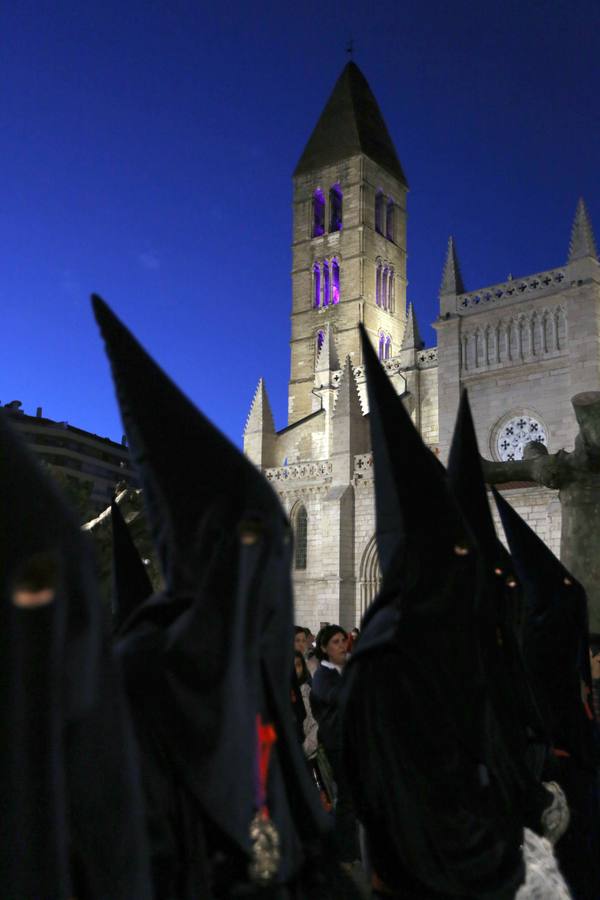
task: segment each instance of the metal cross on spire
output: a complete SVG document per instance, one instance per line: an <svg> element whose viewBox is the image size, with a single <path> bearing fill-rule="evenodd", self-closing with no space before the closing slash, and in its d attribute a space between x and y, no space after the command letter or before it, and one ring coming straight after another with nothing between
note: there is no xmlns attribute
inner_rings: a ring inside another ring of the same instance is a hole
<svg viewBox="0 0 600 900"><path fill-rule="evenodd" d="M353 38L350 38L347 45L346 49L346 53L350 56L350 60L353 60L354 47L354 43Z"/></svg>

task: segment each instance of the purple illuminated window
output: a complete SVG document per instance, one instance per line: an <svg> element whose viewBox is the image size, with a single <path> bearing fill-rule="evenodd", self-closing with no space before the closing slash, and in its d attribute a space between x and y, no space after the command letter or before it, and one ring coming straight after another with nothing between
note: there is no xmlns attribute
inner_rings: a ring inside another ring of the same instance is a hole
<svg viewBox="0 0 600 900"><path fill-rule="evenodd" d="M319 330L316 337L316 357L318 358L321 349L325 339L325 334L323 330Z"/></svg>
<svg viewBox="0 0 600 900"><path fill-rule="evenodd" d="M382 274L381 305L384 309L388 309L388 283L389 269L385 267Z"/></svg>
<svg viewBox="0 0 600 900"><path fill-rule="evenodd" d="M339 265L336 259L333 259L331 264L332 286L331 296L333 305L339 303L340 297L340 272Z"/></svg>
<svg viewBox="0 0 600 900"><path fill-rule="evenodd" d="M325 198L323 193L320 189L316 189L313 195L313 217L312 236L314 237L323 235L325 230Z"/></svg>
<svg viewBox="0 0 600 900"><path fill-rule="evenodd" d="M382 263L378 261L376 269L376 305L381 306L382 304L381 288L382 286Z"/></svg>
<svg viewBox="0 0 600 900"><path fill-rule="evenodd" d="M384 359L385 349L385 336L382 331L379 335L379 359L382 360Z"/></svg>
<svg viewBox="0 0 600 900"><path fill-rule="evenodd" d="M378 189L375 199L375 229L378 233L383 234L384 203L385 198L382 191Z"/></svg>
<svg viewBox="0 0 600 900"><path fill-rule="evenodd" d="M330 301L330 272L328 260L323 263L323 299L322 303L323 307L328 306Z"/></svg>
<svg viewBox="0 0 600 900"><path fill-rule="evenodd" d="M391 337L388 335L385 342L385 357L386 361L388 359L392 356L392 352Z"/></svg>
<svg viewBox="0 0 600 900"><path fill-rule="evenodd" d="M331 188L329 193L330 211L330 215L329 232L342 231L342 192L339 185L337 184Z"/></svg>
<svg viewBox="0 0 600 900"><path fill-rule="evenodd" d="M392 199L390 198L387 203L386 216L386 238L391 241L395 241L395 205Z"/></svg>
<svg viewBox="0 0 600 900"><path fill-rule="evenodd" d="M321 274L319 264L315 263L313 267L313 297L314 307L319 307L320 303L321 285Z"/></svg>
<svg viewBox="0 0 600 900"><path fill-rule="evenodd" d="M393 312L395 307L395 284L394 271L390 267L388 275L388 307L389 311Z"/></svg>

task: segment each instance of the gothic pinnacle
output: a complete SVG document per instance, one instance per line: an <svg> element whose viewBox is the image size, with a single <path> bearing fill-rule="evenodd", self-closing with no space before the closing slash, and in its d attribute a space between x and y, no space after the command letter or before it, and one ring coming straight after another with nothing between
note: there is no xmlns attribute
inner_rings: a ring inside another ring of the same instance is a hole
<svg viewBox="0 0 600 900"><path fill-rule="evenodd" d="M569 248L568 263L587 257L598 259L591 220L587 211L583 198L580 197L578 203L572 228Z"/></svg>
<svg viewBox="0 0 600 900"><path fill-rule="evenodd" d="M357 415L359 418L363 416L357 386L355 380L350 356L347 356L344 364L341 378L338 389L334 413L334 417Z"/></svg>
<svg viewBox="0 0 600 900"><path fill-rule="evenodd" d="M424 342L420 335L416 315L413 304L409 303L407 311L407 315L404 334L401 346L401 350L421 350L424 346Z"/></svg>
<svg viewBox="0 0 600 900"><path fill-rule="evenodd" d="M252 402L244 430L244 434L256 432L264 432L275 433L274 421L263 378L260 377Z"/></svg>
<svg viewBox="0 0 600 900"><path fill-rule="evenodd" d="M465 289L457 256L453 236L449 237L447 252L440 290L440 295L449 294L460 294L465 292Z"/></svg>
<svg viewBox="0 0 600 900"><path fill-rule="evenodd" d="M324 337L317 358L315 368L315 372L326 372L339 370L341 367L334 340L333 330L328 323L324 330Z"/></svg>

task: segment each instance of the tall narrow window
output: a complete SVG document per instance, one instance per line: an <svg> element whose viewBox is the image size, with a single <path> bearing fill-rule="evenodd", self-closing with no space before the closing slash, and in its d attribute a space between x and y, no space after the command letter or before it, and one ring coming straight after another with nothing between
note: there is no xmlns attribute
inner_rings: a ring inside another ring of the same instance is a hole
<svg viewBox="0 0 600 900"><path fill-rule="evenodd" d="M391 358L392 354L392 349L391 338L389 335L386 337L385 344L385 358L386 360Z"/></svg>
<svg viewBox="0 0 600 900"><path fill-rule="evenodd" d="M336 259L333 259L331 265L332 288L331 293L332 303L335 304L339 303L340 297L340 272L339 265Z"/></svg>
<svg viewBox="0 0 600 900"><path fill-rule="evenodd" d="M315 360L317 360L324 342L325 334L323 330L319 330L316 337L315 348Z"/></svg>
<svg viewBox="0 0 600 900"><path fill-rule="evenodd" d="M342 231L342 192L338 183L331 188L329 193L330 211L330 215L329 232Z"/></svg>
<svg viewBox="0 0 600 900"><path fill-rule="evenodd" d="M330 270L328 261L323 262L323 294L322 303L323 307L328 306L330 301Z"/></svg>
<svg viewBox="0 0 600 900"><path fill-rule="evenodd" d="M382 304L382 263L378 261L376 269L376 305L381 306Z"/></svg>
<svg viewBox="0 0 600 900"><path fill-rule="evenodd" d="M384 222L384 205L385 199L382 191L378 189L375 199L375 229L378 233L383 234Z"/></svg>
<svg viewBox="0 0 600 900"><path fill-rule="evenodd" d="M393 200L389 198L387 203L386 214L386 238L391 241L395 241L395 205Z"/></svg>
<svg viewBox="0 0 600 900"><path fill-rule="evenodd" d="M380 332L379 337L379 348L378 355L380 360L384 360L385 348L385 336L383 332Z"/></svg>
<svg viewBox="0 0 600 900"><path fill-rule="evenodd" d="M323 193L320 189L316 189L313 195L313 214L312 237L315 237L323 235L325 230L325 198Z"/></svg>
<svg viewBox="0 0 600 900"><path fill-rule="evenodd" d="M320 303L321 295L321 273L319 264L315 263L313 267L313 298L314 308L319 307Z"/></svg>
<svg viewBox="0 0 600 900"><path fill-rule="evenodd" d="M388 282L389 270L387 266L383 268L382 278L381 301L382 299L381 305L384 309L388 309Z"/></svg>
<svg viewBox="0 0 600 900"><path fill-rule="evenodd" d="M395 279L394 270L390 267L388 274L388 311L393 312L395 308Z"/></svg>
<svg viewBox="0 0 600 900"><path fill-rule="evenodd" d="M293 527L295 540L294 551L294 568L297 570L305 570L307 567L307 539L308 535L307 522L307 515L306 508L301 504L297 509L293 518Z"/></svg>

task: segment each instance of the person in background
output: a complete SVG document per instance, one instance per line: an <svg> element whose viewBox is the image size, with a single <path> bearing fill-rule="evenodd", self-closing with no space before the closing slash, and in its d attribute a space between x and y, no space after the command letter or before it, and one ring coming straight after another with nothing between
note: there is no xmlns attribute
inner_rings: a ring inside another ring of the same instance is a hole
<svg viewBox="0 0 600 900"><path fill-rule="evenodd" d="M311 684L310 677L305 659L299 651L295 651L294 659L295 671L300 694L304 709L303 728L303 735L302 744L305 756L309 760L313 759L316 755L318 746L318 726L312 712L310 700L311 688Z"/></svg>
<svg viewBox="0 0 600 900"><path fill-rule="evenodd" d="M295 626L294 631L294 651L300 652L304 657L307 651L307 645L306 628L299 626Z"/></svg>
<svg viewBox="0 0 600 900"><path fill-rule="evenodd" d="M348 635L342 627L334 624L323 627L317 636L316 654L321 662L313 677L311 707L319 727L319 738L331 766L337 789L337 798L335 808L335 834L339 860L344 864L351 864L360 858L357 823L343 764L342 729L339 702L343 670L347 660Z"/></svg>

